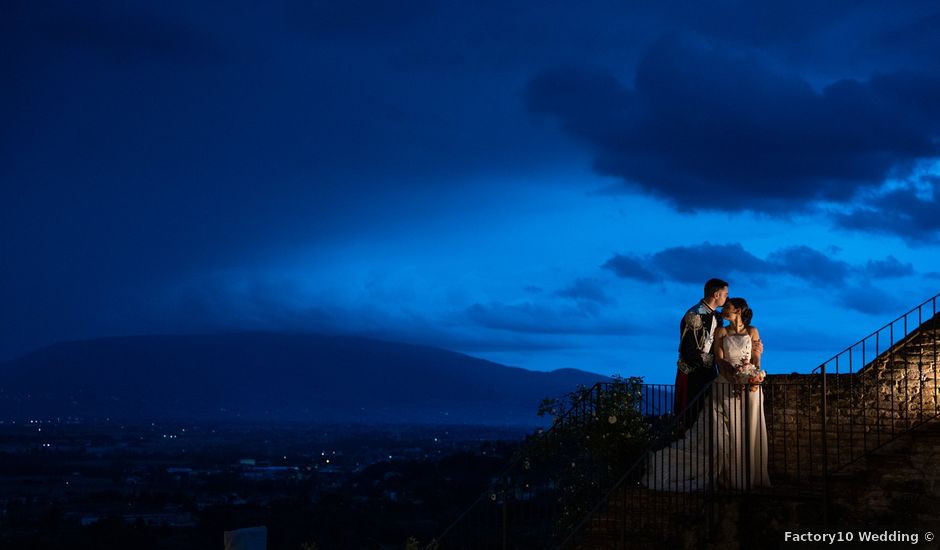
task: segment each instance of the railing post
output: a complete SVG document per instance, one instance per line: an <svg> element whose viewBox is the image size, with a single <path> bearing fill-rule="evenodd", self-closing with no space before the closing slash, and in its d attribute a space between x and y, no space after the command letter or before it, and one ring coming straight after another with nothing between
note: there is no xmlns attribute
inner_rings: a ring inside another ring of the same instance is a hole
<svg viewBox="0 0 940 550"><path fill-rule="evenodd" d="M828 484L829 480L828 464L827 431L828 414L827 407L827 380L825 363L821 365L821 416L822 424L821 429L822 439L821 443L822 455L823 487L823 521L824 525L828 525L829 492Z"/></svg>
<svg viewBox="0 0 940 550"><path fill-rule="evenodd" d="M742 404L742 423L744 427L743 431L744 457L744 479L743 479L745 491L750 490L752 477L751 466L751 457L752 459L750 436L748 427L750 410L750 385L746 384L741 390Z"/></svg>
<svg viewBox="0 0 940 550"><path fill-rule="evenodd" d="M507 550L509 548L508 543L508 499L508 495L504 495L502 506L502 528L501 547L503 550Z"/></svg>
<svg viewBox="0 0 940 550"><path fill-rule="evenodd" d="M707 408L707 438L708 484L709 488L705 497L706 521L706 530L710 541L714 541L716 528L713 516L714 512L716 483L715 460L715 447L714 443L715 431L714 420L715 422L715 415L712 411L716 411L715 392L721 390L721 385L716 381L712 381L712 390L707 394L705 403Z"/></svg>
<svg viewBox="0 0 940 550"><path fill-rule="evenodd" d="M923 423L924 415L924 403L923 398L925 382L923 371L923 351L918 351L918 390L920 401L918 424ZM922 311L923 307L922 306L918 308L918 329L923 335L923 318Z"/></svg>
<svg viewBox="0 0 940 550"><path fill-rule="evenodd" d="M938 327L936 301L936 295L932 300L932 323L933 361L933 385L934 393L933 397L935 412L935 416L940 412L938 408L937 365L938 359L937 344L938 336L940 336L940 327Z"/></svg>

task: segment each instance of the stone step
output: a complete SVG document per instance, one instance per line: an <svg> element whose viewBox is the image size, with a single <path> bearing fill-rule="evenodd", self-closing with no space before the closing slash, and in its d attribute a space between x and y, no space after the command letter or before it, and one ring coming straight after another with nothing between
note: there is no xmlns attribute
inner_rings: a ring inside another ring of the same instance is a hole
<svg viewBox="0 0 940 550"><path fill-rule="evenodd" d="M672 547L676 541L667 542L681 534L679 527L702 523L705 502L703 495L692 509L684 509L680 512L668 505L676 500L676 494L648 490L644 488L631 488L629 493L642 499L649 499L649 507L625 509L616 499L611 499L610 507L607 511L591 519L581 534L580 543L569 548L597 549L614 548L621 549L645 547L649 548ZM782 501L795 502L815 502L821 499L821 487L810 490L801 485L781 482L770 488L761 488L748 492L750 502L763 501L776 504Z"/></svg>

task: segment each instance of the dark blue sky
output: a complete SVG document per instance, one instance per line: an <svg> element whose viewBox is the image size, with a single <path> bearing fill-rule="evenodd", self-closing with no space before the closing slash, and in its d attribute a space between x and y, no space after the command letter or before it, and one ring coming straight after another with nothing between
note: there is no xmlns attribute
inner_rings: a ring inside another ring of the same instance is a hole
<svg viewBox="0 0 940 550"><path fill-rule="evenodd" d="M249 329L346 332L444 347L535 370L569 367L672 381L678 317L700 297L703 280L718 275L750 301L767 347L765 366L773 373L807 369L940 290L940 10L935 2L659 2L643 7L620 2L384 2L68 3L4 1L0 18L0 255L0 358L9 358L57 340L109 335Z"/></svg>

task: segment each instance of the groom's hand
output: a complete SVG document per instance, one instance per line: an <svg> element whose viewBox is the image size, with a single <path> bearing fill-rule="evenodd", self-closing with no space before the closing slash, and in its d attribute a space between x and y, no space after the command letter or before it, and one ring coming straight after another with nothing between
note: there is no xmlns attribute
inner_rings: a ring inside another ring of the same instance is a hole
<svg viewBox="0 0 940 550"><path fill-rule="evenodd" d="M763 349L763 345L762 340L757 340L754 344L754 351L757 353L762 355L764 350Z"/></svg>

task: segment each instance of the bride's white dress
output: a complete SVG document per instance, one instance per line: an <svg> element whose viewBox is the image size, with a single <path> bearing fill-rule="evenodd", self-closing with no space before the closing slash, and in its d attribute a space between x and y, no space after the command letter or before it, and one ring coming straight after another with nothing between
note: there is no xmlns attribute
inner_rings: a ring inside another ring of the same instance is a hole
<svg viewBox="0 0 940 550"><path fill-rule="evenodd" d="M744 489L757 486L770 487L768 471L768 443L761 385L756 391L736 390L734 384L720 375L702 396L705 401L694 423L687 429L682 438L659 450L648 455L645 470L640 480L641 484L652 489L672 491L692 491L703 490L709 486L711 470L715 472L715 486L721 488ZM747 334L727 334L722 342L725 358L735 366L749 362L751 355L751 337Z"/></svg>

